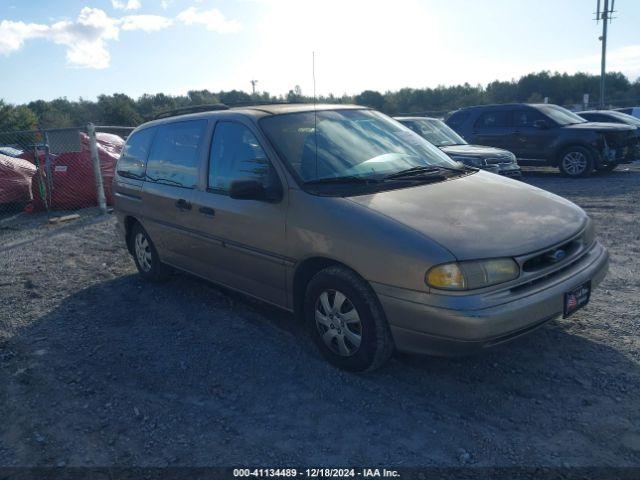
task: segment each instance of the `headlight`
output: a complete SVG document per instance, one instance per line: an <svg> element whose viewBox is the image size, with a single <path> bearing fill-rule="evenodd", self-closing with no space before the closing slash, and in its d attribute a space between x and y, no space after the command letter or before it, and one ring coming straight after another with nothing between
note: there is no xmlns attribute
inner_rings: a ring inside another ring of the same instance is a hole
<svg viewBox="0 0 640 480"><path fill-rule="evenodd" d="M467 165L471 165L476 167L480 167L484 165L485 165L485 160L481 158L476 157L462 156L452 156L451 158L456 161L463 163Z"/></svg>
<svg viewBox="0 0 640 480"><path fill-rule="evenodd" d="M469 290L481 288L506 282L514 279L519 276L519 268L517 263L511 258L495 259L474 261L456 262L439 265L431 268L426 275L426 282L430 287L447 290Z"/></svg>

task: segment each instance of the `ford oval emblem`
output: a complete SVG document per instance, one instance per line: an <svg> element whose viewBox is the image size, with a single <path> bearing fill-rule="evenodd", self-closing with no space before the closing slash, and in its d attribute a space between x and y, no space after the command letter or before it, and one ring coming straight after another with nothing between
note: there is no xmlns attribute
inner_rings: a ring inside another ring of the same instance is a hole
<svg viewBox="0 0 640 480"><path fill-rule="evenodd" d="M565 251L561 249L556 249L558 250L553 251L548 254L549 259L554 263L556 263L560 261L566 257L566 253Z"/></svg>

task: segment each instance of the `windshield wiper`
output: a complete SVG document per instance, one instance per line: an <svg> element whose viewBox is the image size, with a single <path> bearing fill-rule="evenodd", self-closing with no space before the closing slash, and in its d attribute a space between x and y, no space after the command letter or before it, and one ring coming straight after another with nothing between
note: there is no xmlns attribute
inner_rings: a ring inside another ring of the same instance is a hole
<svg viewBox="0 0 640 480"><path fill-rule="evenodd" d="M338 176L336 177L327 177L311 180L304 182L304 185L332 184L347 183L359 183L364 184L373 183L377 183L377 180L358 176Z"/></svg>
<svg viewBox="0 0 640 480"><path fill-rule="evenodd" d="M442 167L433 165L431 166L418 166L399 171L389 175L385 176L385 180L392 179L407 177L412 177L420 175L429 174L435 174L440 173L442 169L449 169L446 167ZM460 171L456 169L452 169L452 170Z"/></svg>

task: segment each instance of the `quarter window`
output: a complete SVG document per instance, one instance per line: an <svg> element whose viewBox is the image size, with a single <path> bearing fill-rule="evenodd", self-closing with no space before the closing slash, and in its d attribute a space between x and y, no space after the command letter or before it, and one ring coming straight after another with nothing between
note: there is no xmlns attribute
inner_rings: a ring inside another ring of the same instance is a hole
<svg viewBox="0 0 640 480"><path fill-rule="evenodd" d="M506 111L491 111L482 113L478 119L475 123L475 127L486 128L498 128L507 126L507 118Z"/></svg>
<svg viewBox="0 0 640 480"><path fill-rule="evenodd" d="M125 145L121 156L117 164L117 172L120 176L129 178L140 179L144 178L145 170L151 144L156 128L151 127L135 133L130 137Z"/></svg>
<svg viewBox="0 0 640 480"><path fill-rule="evenodd" d="M207 123L204 119L195 121L177 122L160 126L152 146L147 168L147 178L151 181L180 187L191 188L196 187L198 175L198 148Z"/></svg>
<svg viewBox="0 0 640 480"><path fill-rule="evenodd" d="M277 184L277 178L272 166L254 134L244 125L233 122L219 122L216 126L212 142L210 157L208 183L209 188L217 191L228 192L231 182L238 180L259 180L265 188L270 188Z"/></svg>

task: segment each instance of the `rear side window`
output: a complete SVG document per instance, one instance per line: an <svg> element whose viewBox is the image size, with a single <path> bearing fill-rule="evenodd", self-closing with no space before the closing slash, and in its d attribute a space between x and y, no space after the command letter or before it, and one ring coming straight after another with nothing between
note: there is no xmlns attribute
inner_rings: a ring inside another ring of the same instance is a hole
<svg viewBox="0 0 640 480"><path fill-rule="evenodd" d="M540 120L544 120L547 118L545 116L536 110L532 109L522 109L513 111L512 115L513 121L514 126L519 127L533 127L535 121Z"/></svg>
<svg viewBox="0 0 640 480"><path fill-rule="evenodd" d="M484 128L492 128L507 127L507 116L506 111L490 111L482 113L475 123L475 127Z"/></svg>
<svg viewBox="0 0 640 480"><path fill-rule="evenodd" d="M594 122L616 122L617 120L610 117L608 117L598 114L588 114L582 115L578 114L582 117L589 121Z"/></svg>
<svg viewBox="0 0 640 480"><path fill-rule="evenodd" d="M121 156L117 164L117 174L123 177L138 179L143 179L145 174L145 169L149 153L151 142L157 129L152 127L140 131L135 133L127 140Z"/></svg>
<svg viewBox="0 0 640 480"><path fill-rule="evenodd" d="M468 111L456 111L447 119L446 124L454 128L461 125L469 118L470 112Z"/></svg>
<svg viewBox="0 0 640 480"><path fill-rule="evenodd" d="M188 188L196 187L198 175L198 149L207 124L207 120L196 120L167 124L159 127L150 152L147 168L147 179L154 182Z"/></svg>
<svg viewBox="0 0 640 480"><path fill-rule="evenodd" d="M228 192L231 182L235 180L259 180L266 189L273 186L277 183L277 177L266 155L254 134L244 125L233 122L220 122L216 125L211 148L208 183L209 188L224 192Z"/></svg>

